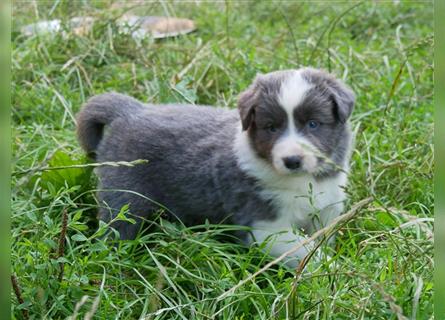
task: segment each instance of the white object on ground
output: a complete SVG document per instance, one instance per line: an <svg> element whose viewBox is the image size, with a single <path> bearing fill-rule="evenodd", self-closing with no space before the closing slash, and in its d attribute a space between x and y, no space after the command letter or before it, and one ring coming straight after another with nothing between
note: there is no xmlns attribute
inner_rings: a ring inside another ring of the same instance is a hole
<svg viewBox="0 0 445 320"><path fill-rule="evenodd" d="M130 34L137 42L147 37L151 37L157 39L176 36L189 33L196 29L195 23L190 19L156 16L145 16L125 15L117 21L120 31L126 34ZM46 35L54 35L62 31L62 36L68 36L62 27L62 21L58 19L41 21L21 27L21 31L25 36ZM75 35L82 36L88 34L92 29L95 19L89 16L81 17L72 17L68 22L68 26Z"/></svg>
<svg viewBox="0 0 445 320"><path fill-rule="evenodd" d="M195 23L192 20L188 19L169 17L155 16L141 16L127 15L119 19L118 23L123 33L130 33L135 40L140 40L146 37L150 37L157 39L176 36L189 33L196 29Z"/></svg>
<svg viewBox="0 0 445 320"><path fill-rule="evenodd" d="M66 33L62 29L62 23L60 19L53 19L55 20L39 21L39 22L27 25L21 28L21 32L26 36L43 35L54 35L62 31L62 35L66 37ZM84 17L73 17L68 21L68 25L74 34L81 36L86 34L91 31L95 20L91 17L86 16Z"/></svg>

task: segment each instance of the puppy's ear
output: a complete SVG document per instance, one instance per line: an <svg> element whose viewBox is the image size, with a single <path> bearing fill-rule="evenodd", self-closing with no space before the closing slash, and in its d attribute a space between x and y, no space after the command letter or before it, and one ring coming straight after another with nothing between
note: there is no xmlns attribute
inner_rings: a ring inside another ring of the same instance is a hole
<svg viewBox="0 0 445 320"><path fill-rule="evenodd" d="M242 126L243 131L248 129L252 123L254 119L255 107L257 103L258 99L257 86L254 84L240 94L238 101L238 108L240 115Z"/></svg>
<svg viewBox="0 0 445 320"><path fill-rule="evenodd" d="M335 114L341 123L345 123L350 116L353 110L355 102L355 95L351 89L344 84L338 80L336 80L330 83L329 87L335 107Z"/></svg>

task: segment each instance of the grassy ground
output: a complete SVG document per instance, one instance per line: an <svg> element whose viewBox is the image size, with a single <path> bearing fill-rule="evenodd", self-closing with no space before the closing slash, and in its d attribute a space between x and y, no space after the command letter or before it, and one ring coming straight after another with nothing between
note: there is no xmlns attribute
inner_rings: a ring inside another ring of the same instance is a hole
<svg viewBox="0 0 445 320"><path fill-rule="evenodd" d="M13 318L55 318L80 317L102 319L284 319L427 319L432 317L433 226L433 153L432 4L427 2L345 2L340 4L292 2L184 3L148 2L135 8L138 14L167 14L192 18L197 22L198 32L180 38L144 42L139 46L130 38L117 32L115 20L125 9L107 2L67 1L45 2L14 3L12 108L13 118L12 240L12 271L21 290L21 304L11 292ZM186 228L157 219L154 233L134 241L112 246L101 240L94 217L96 203L94 198L95 180L89 169L41 171L41 167L79 164L87 162L75 140L73 116L88 96L110 90L120 91L150 102L188 102L235 107L238 93L248 85L256 73L308 65L328 69L346 81L358 95L352 122L357 137L350 175L348 207L370 196L375 199L339 230L335 249L324 248L328 253L321 263L309 262L308 271L295 277L295 272L277 264L225 298L218 300L219 296L272 260L257 248L248 248L218 240L225 227ZM99 18L92 33L84 36L24 37L18 31L22 25L46 18L67 18L84 14ZM67 217L67 234L63 234L63 211ZM60 237L66 239L65 248L61 247Z"/></svg>

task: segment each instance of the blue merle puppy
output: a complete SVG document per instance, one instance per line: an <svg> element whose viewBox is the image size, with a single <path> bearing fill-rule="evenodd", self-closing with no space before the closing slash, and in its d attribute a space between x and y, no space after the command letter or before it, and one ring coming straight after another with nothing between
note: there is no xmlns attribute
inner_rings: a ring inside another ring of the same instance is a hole
<svg viewBox="0 0 445 320"><path fill-rule="evenodd" d="M119 231L121 239L134 239L139 230L141 221L159 209L159 204L168 208L167 214L182 221L186 225L203 224L206 220L216 224L222 222L251 227L251 233L240 234L241 240L249 244L269 240L267 249L273 255L279 255L341 214L345 197L343 188L346 183L351 144L351 131L348 121L354 106L354 94L345 84L326 72L310 68L280 71L257 76L253 83L239 97L238 110L201 106L177 104L157 105L145 104L130 97L116 93L106 93L90 98L77 116L77 131L79 142L85 151L99 162L147 159L148 163L127 167L101 167L96 170L100 183L99 199L103 205L99 213L100 220L109 222L125 204L129 204L131 213L140 218L136 224L119 221L112 226ZM311 245L306 245L289 258L288 263L293 266L311 250Z"/></svg>

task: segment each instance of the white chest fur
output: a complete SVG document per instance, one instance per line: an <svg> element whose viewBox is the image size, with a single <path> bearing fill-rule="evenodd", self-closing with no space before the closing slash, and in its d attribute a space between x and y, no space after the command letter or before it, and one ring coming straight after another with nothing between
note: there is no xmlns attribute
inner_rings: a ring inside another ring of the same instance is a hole
<svg viewBox="0 0 445 320"><path fill-rule="evenodd" d="M265 182L263 186L262 197L272 202L277 211L277 216L272 220L256 223L266 225L271 222L279 226L301 230L309 234L325 225L340 214L343 208L343 202L345 198L342 186L346 184L346 175L342 173L335 177L319 181L309 176L305 176L288 178L283 178L278 181L273 181Z"/></svg>

